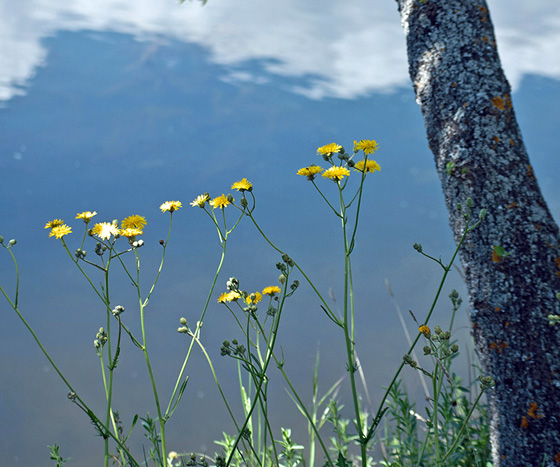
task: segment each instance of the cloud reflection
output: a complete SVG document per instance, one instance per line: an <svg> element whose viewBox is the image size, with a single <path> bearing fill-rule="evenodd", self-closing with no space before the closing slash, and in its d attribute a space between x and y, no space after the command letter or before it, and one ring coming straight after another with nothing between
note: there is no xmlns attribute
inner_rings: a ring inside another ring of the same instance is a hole
<svg viewBox="0 0 560 467"><path fill-rule="evenodd" d="M58 31L107 31L130 34L139 40L151 40L156 36L197 44L209 50L209 60L224 66L223 80L230 82L251 82L263 83L276 76L298 78L298 84L290 84L290 90L314 99L327 97L354 98L374 92L387 92L397 87L409 85L404 40L395 1L376 2L357 0L350 4L332 0L264 2L260 0L248 0L241 6L236 2L212 0L204 7L196 2L180 5L177 0L110 0L61 2L57 0L0 1L0 102L25 93L39 67L48 63L48 51L42 40L56 35ZM557 0L542 0L538 2L492 0L489 4L497 32L499 49L507 76L515 88L524 75L529 73L560 79L560 62L556 58L560 43L560 5ZM257 60L263 71L256 75L247 64Z"/></svg>

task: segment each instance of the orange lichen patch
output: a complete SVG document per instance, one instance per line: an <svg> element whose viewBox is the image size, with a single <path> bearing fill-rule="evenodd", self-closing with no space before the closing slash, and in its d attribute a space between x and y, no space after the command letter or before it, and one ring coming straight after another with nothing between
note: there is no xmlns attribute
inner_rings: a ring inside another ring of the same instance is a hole
<svg viewBox="0 0 560 467"><path fill-rule="evenodd" d="M456 87L457 85L456 81L455 83L454 81L451 85L451 87Z"/></svg>
<svg viewBox="0 0 560 467"><path fill-rule="evenodd" d="M527 174L528 176L532 176L534 175L532 167L529 163L527 166Z"/></svg>
<svg viewBox="0 0 560 467"><path fill-rule="evenodd" d="M491 257L492 262L497 263L500 261L501 257L494 251L493 250Z"/></svg>
<svg viewBox="0 0 560 467"><path fill-rule="evenodd" d="M538 224L535 224L535 229L538 230L542 227Z"/></svg>
<svg viewBox="0 0 560 467"><path fill-rule="evenodd" d="M509 324L509 321L506 321L505 324L505 326L509 326L510 322Z"/></svg>
<svg viewBox="0 0 560 467"><path fill-rule="evenodd" d="M512 146L516 145L515 144L514 140L512 139L510 139L509 144Z"/></svg>
<svg viewBox="0 0 560 467"><path fill-rule="evenodd" d="M553 458L556 463L559 464L560 464L560 452L558 452Z"/></svg>
<svg viewBox="0 0 560 467"><path fill-rule="evenodd" d="M498 312L502 309L498 306L496 306L495 309L496 312Z"/></svg>
<svg viewBox="0 0 560 467"><path fill-rule="evenodd" d="M511 98L509 94L505 94L504 97L506 101L506 105L508 109L512 109L513 105L512 104Z"/></svg>
<svg viewBox="0 0 560 467"><path fill-rule="evenodd" d="M488 43L488 38L485 36L482 37L483 42Z"/></svg>
<svg viewBox="0 0 560 467"><path fill-rule="evenodd" d="M500 142L500 138L496 136L493 138L493 139L495 143L499 143Z"/></svg>
<svg viewBox="0 0 560 467"><path fill-rule="evenodd" d="M497 109L501 110L505 110L506 101L501 97L499 96L497 96L491 99L491 100L493 104Z"/></svg>
<svg viewBox="0 0 560 467"><path fill-rule="evenodd" d="M507 348L508 346L507 342L499 340L496 342L491 343L489 347L491 351L492 350L496 350L501 354L504 348Z"/></svg>
<svg viewBox="0 0 560 467"><path fill-rule="evenodd" d="M520 426L524 429L528 428L529 424L529 423L526 416L523 416L521 422Z"/></svg>
<svg viewBox="0 0 560 467"><path fill-rule="evenodd" d="M543 418L543 415L536 412L539 410L538 404L537 404L533 402L531 404L530 402L530 407L527 414L532 418L534 419L538 419Z"/></svg>
<svg viewBox="0 0 560 467"><path fill-rule="evenodd" d="M507 205L506 204L506 209L508 209L515 208L519 206L517 202L513 202L511 203Z"/></svg>

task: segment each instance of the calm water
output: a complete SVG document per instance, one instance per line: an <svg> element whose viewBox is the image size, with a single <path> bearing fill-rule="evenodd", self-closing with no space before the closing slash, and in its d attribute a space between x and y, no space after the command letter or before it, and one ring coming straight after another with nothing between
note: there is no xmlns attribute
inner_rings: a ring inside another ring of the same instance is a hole
<svg viewBox="0 0 560 467"><path fill-rule="evenodd" d="M382 146L376 157L383 170L371 178L354 261L359 349L373 401L407 347L383 279L389 279L401 308L424 316L439 280L440 270L413 252L411 244L421 242L426 250L446 259L454 249L440 187L425 140L423 124L408 82L403 33L393 1L372 7L363 0L350 7L333 2L248 2L243 7L213 0L203 8L197 3L109 0L101 5L78 2L66 7L51 0L20 2L0 0L0 235L16 239L21 278L20 308L84 399L100 411L104 405L99 365L91 344L98 327L104 324L104 311L59 244L42 227L53 217L71 221L77 212L96 209L98 222L140 213L148 219L142 258L146 285L155 272L168 218L157 209L164 200L180 199L186 207L177 213L165 269L148 311L149 337L164 400L185 352L186 339L175 332L181 315L196 322L220 255L215 232L203 212L187 205L200 193L227 194L231 183L245 176L253 182L258 207L256 213L270 237L299 261L326 295L342 296L339 224L306 180L294 174L300 167L319 162L316 147L335 141L350 148L354 139L375 138ZM66 390L13 312L2 302L0 369L0 452L3 465L49 465L46 445L57 442L75 466L93 467L101 464L101 444L84 416L66 398ZM560 67L558 57L560 10L556 2L494 2L490 2L504 65L515 90L514 103L536 173L554 216L560 220L560 193L556 149L560 144L558 111ZM309 288L301 286L287 308L280 336L288 370L303 393L310 395L310 376L317 348L321 353L321 385L326 389L345 372L339 332L325 318ZM231 239L228 256L203 328L203 338L225 387L235 389L236 370L232 361L219 357L221 341L239 336L231 317L214 302L229 276L236 275L245 289L258 290L275 282L277 256L247 223L242 223ZM197 352L189 367L190 382L184 400L169 424L170 449L214 452L212 441L233 428L225 416L207 366ZM145 408L155 414L140 355L126 342L116 379L116 403L126 424ZM279 383L270 398L276 426L292 426L297 436L304 436L303 421L281 387L279 374L272 372L272 383ZM132 290L121 276L113 290L115 302L126 303L130 325L136 324ZM14 274L7 253L0 257L0 283L12 291ZM444 299L434 323L447 323L448 307ZM461 338L468 343L467 321L463 311ZM457 273L447 287L463 289ZM143 436L138 426L133 448L141 446ZM80 239L77 234L67 238L72 250ZM418 390L417 380L411 379L411 390ZM334 17L338 29L327 28Z"/></svg>

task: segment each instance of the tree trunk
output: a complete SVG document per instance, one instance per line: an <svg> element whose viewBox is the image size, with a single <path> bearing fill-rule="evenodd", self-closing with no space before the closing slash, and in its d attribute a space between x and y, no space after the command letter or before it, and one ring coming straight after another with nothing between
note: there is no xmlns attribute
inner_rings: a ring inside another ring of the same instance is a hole
<svg viewBox="0 0 560 467"><path fill-rule="evenodd" d="M560 305L554 294L560 291L560 234L541 193L527 155L513 110L510 87L502 71L488 8L484 0L397 0L407 42L410 76L425 122L429 145L434 154L456 242L461 236L464 220L456 205L472 197L475 209L486 208L489 213L480 226L469 234L461 254L470 300L472 328L476 347L484 372L494 378L496 385L489 393L493 457L495 466L537 466L560 465L560 328L548 324L548 314L559 314ZM497 255L494 246L502 247L506 254Z"/></svg>

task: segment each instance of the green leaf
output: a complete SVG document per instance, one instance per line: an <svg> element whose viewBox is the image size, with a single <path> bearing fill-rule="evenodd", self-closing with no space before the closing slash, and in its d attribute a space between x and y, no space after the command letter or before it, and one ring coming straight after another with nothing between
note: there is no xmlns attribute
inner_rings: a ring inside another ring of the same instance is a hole
<svg viewBox="0 0 560 467"><path fill-rule="evenodd" d="M494 251L496 254L496 255L500 256L500 257L505 255L505 249L501 246L498 245L493 247Z"/></svg>
<svg viewBox="0 0 560 467"><path fill-rule="evenodd" d="M336 465L339 467L351 467L351 465L343 455L341 452L340 453L339 451L337 460L335 464Z"/></svg>

